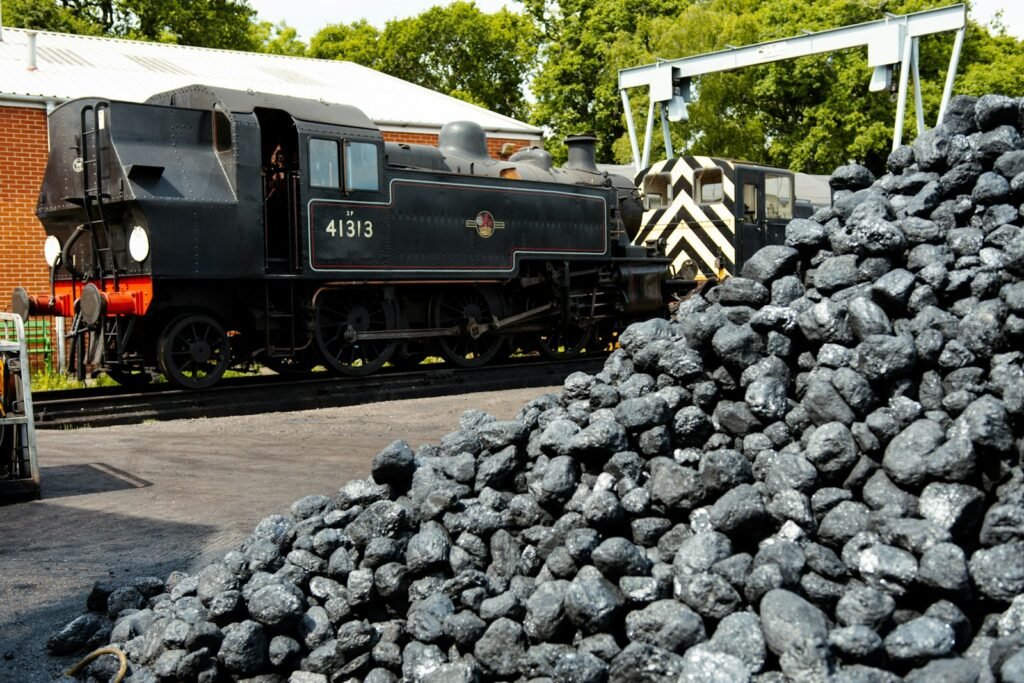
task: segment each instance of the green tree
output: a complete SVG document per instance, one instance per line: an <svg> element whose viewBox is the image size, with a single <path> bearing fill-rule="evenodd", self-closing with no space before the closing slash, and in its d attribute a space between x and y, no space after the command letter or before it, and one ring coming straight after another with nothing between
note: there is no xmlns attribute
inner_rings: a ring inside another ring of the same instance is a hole
<svg viewBox="0 0 1024 683"><path fill-rule="evenodd" d="M538 33L529 17L503 9L492 14L483 13L474 3L459 0L446 6L435 6L415 17L389 21L380 33L364 21L325 27L311 40L309 56L350 60L423 86L510 116L526 117L529 111L523 91L523 85L534 63Z"/></svg>
<svg viewBox="0 0 1024 683"><path fill-rule="evenodd" d="M5 21L13 26L78 33L104 35L133 39L226 49L255 50L260 46L254 39L251 27L255 13L246 0L162 0L156 3L149 0L12 0L5 5Z"/></svg>
<svg viewBox="0 0 1024 683"><path fill-rule="evenodd" d="M373 68L377 66L379 53L378 46L380 34L377 28L371 25L363 18L351 24L336 24L325 26L311 39L307 55L316 58L349 61Z"/></svg>
<svg viewBox="0 0 1024 683"><path fill-rule="evenodd" d="M994 36L989 36L984 28L972 24L965 39L965 59L959 72L956 84L958 93L977 95L997 92L1012 95L1019 95L1024 92L1024 42L1002 33Z"/></svg>
<svg viewBox="0 0 1024 683"><path fill-rule="evenodd" d="M629 160L631 155L619 111L621 104L616 90L618 69L653 62L659 58L675 58L785 37L882 18L884 12L903 14L946 5L945 0L885 0L878 6L851 0L694 0L674 11L655 11L652 3L631 22L597 21L598 16L618 16L608 6L629 7L631 0L562 0L552 9L554 0L525 0L532 14L546 27L546 60L534 83L538 104L533 116L538 123L549 119L557 136L573 132L589 122L599 137L615 143L602 149L604 159ZM677 153L712 154L768 163L804 171L827 173L852 158L880 172L890 149L896 105L891 92L869 92L865 49L857 49L706 76L696 82L698 97L689 110L689 122L672 124L673 144ZM968 94L999 92L1015 95L1024 87L1024 43L970 22L954 92ZM926 125L934 125L953 39L952 33L923 38L920 45L922 88ZM647 100L644 92L631 100L641 136ZM915 117L908 106L903 139L910 140L917 134ZM662 153L659 129L655 136L654 159ZM589 76L573 82L572 71Z"/></svg>
<svg viewBox="0 0 1024 683"><path fill-rule="evenodd" d="M5 25L13 27L88 35L102 35L102 28L89 20L77 16L73 10L51 0L7 0L3 4L3 20Z"/></svg>
<svg viewBox="0 0 1024 683"><path fill-rule="evenodd" d="M618 69L650 63L659 57L669 58L715 51L727 45L758 42L757 20L747 7L737 7L735 12L722 12L704 3L689 6L676 16L651 17L640 21L634 33L620 35L613 46L605 88L617 91ZM750 73L736 72L701 80L697 89L699 96L696 104L690 107L688 124L672 124L674 149L678 153L699 153L753 160L748 150L763 143L766 137L764 127L751 116L745 98L738 96L755 86L756 80ZM614 140L615 159L623 162L631 160L631 150L621 122L603 134ZM641 139L648 100L646 92L636 89L631 103ZM657 131L653 137L652 160L664 156L659 124L656 120Z"/></svg>
<svg viewBox="0 0 1024 683"><path fill-rule="evenodd" d="M522 0L526 11L535 20L542 34L540 50L541 66L532 83L532 92L536 99L531 118L535 124L549 126L555 133L547 145L556 158L564 159L565 152L560 140L567 134L592 132L598 135L598 160L611 161L611 144L624 130L621 107L616 84L615 64L627 57L639 59L647 53L641 37L640 42L625 41L626 37L633 36L646 18L661 16L676 16L688 4L688 0Z"/></svg>
<svg viewBox="0 0 1024 683"><path fill-rule="evenodd" d="M298 37L297 30L283 21L275 25L267 21L251 24L251 38L260 47L260 51L265 53L298 57L303 57L307 55L307 46Z"/></svg>

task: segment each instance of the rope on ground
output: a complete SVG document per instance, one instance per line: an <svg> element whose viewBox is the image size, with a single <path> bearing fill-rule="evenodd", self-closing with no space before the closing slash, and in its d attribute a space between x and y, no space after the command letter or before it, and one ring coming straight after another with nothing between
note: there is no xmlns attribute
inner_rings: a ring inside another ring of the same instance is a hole
<svg viewBox="0 0 1024 683"><path fill-rule="evenodd" d="M90 663L99 657L107 654L116 656L119 660L120 664L117 674L113 679L113 683L121 683L125 676L127 671L127 659L124 653L119 649L115 647L102 647L92 652L65 672L65 675L74 677Z"/></svg>

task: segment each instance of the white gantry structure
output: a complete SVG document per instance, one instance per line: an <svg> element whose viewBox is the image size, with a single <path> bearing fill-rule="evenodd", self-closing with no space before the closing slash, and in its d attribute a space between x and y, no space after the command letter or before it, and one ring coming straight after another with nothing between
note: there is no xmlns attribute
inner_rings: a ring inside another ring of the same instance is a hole
<svg viewBox="0 0 1024 683"><path fill-rule="evenodd" d="M633 162L637 172L649 165L656 103L659 109L667 157L674 157L668 121L687 120L686 105L694 99L693 81L703 75L812 55L867 46L868 50L868 66L873 70L868 90L879 91L890 87L895 65L900 66L893 144L894 149L901 144L910 72L914 75L914 105L919 133L925 130L920 84L918 46L920 37L943 32L956 32L936 126L941 119L949 102L966 28L966 5L959 4L948 7L903 15L887 15L884 19L817 32L807 32L803 35L678 59L662 60L652 64L620 70L618 78L632 150ZM649 103L643 150L641 154L629 93L630 89L645 86L649 89Z"/></svg>

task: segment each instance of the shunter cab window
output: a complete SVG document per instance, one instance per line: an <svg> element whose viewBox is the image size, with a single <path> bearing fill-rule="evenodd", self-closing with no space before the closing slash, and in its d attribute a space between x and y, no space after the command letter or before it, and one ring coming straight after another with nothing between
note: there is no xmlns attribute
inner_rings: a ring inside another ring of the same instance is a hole
<svg viewBox="0 0 1024 683"><path fill-rule="evenodd" d="M743 189L743 202L744 222L749 223L756 223L758 219L758 186L753 183L745 183Z"/></svg>
<svg viewBox="0 0 1024 683"><path fill-rule="evenodd" d="M309 143L309 169L310 185L315 187L339 189L341 187L340 176L339 146L337 141L314 138L310 138Z"/></svg>
<svg viewBox="0 0 1024 683"><path fill-rule="evenodd" d="M644 204L645 210L660 209L669 206L673 199L673 188L671 180L671 173L656 173L645 176L643 182Z"/></svg>
<svg viewBox="0 0 1024 683"><path fill-rule="evenodd" d="M695 173L695 194L700 204L709 204L723 201L724 195L724 190L722 170L717 168L700 170Z"/></svg>
<svg viewBox="0 0 1024 683"><path fill-rule="evenodd" d="M349 142L346 146L346 188L350 191L377 191L379 187L378 160L378 149L376 145L370 143L356 142Z"/></svg>
<svg viewBox="0 0 1024 683"><path fill-rule="evenodd" d="M790 219L793 215L793 206L791 189L792 185L791 177L787 175L767 173L765 177L765 190L766 214L767 218Z"/></svg>

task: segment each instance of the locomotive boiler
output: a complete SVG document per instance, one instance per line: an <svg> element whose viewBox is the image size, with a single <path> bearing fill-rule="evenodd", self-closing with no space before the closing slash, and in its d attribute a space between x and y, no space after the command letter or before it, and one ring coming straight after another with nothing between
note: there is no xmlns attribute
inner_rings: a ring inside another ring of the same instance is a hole
<svg viewBox="0 0 1024 683"><path fill-rule="evenodd" d="M70 363L79 375L104 370L123 383L147 381L157 370L179 386L200 390L216 383L229 368L263 364L282 371L304 371L320 364L337 373L358 375L436 354L459 366L479 366L517 347L563 358L609 342L623 324L663 312L668 260L651 248L632 244L643 209L631 180L598 171L593 162L593 137L570 138L569 163L556 169L545 151L528 147L505 161L489 158L483 130L474 123L454 122L441 129L439 148L385 142L379 129L353 106L196 85L156 95L143 104L87 97L62 104L49 117L51 149L36 211L46 231L45 255L51 271L49 292L14 291L13 309L22 315L49 314L72 318Z"/></svg>

